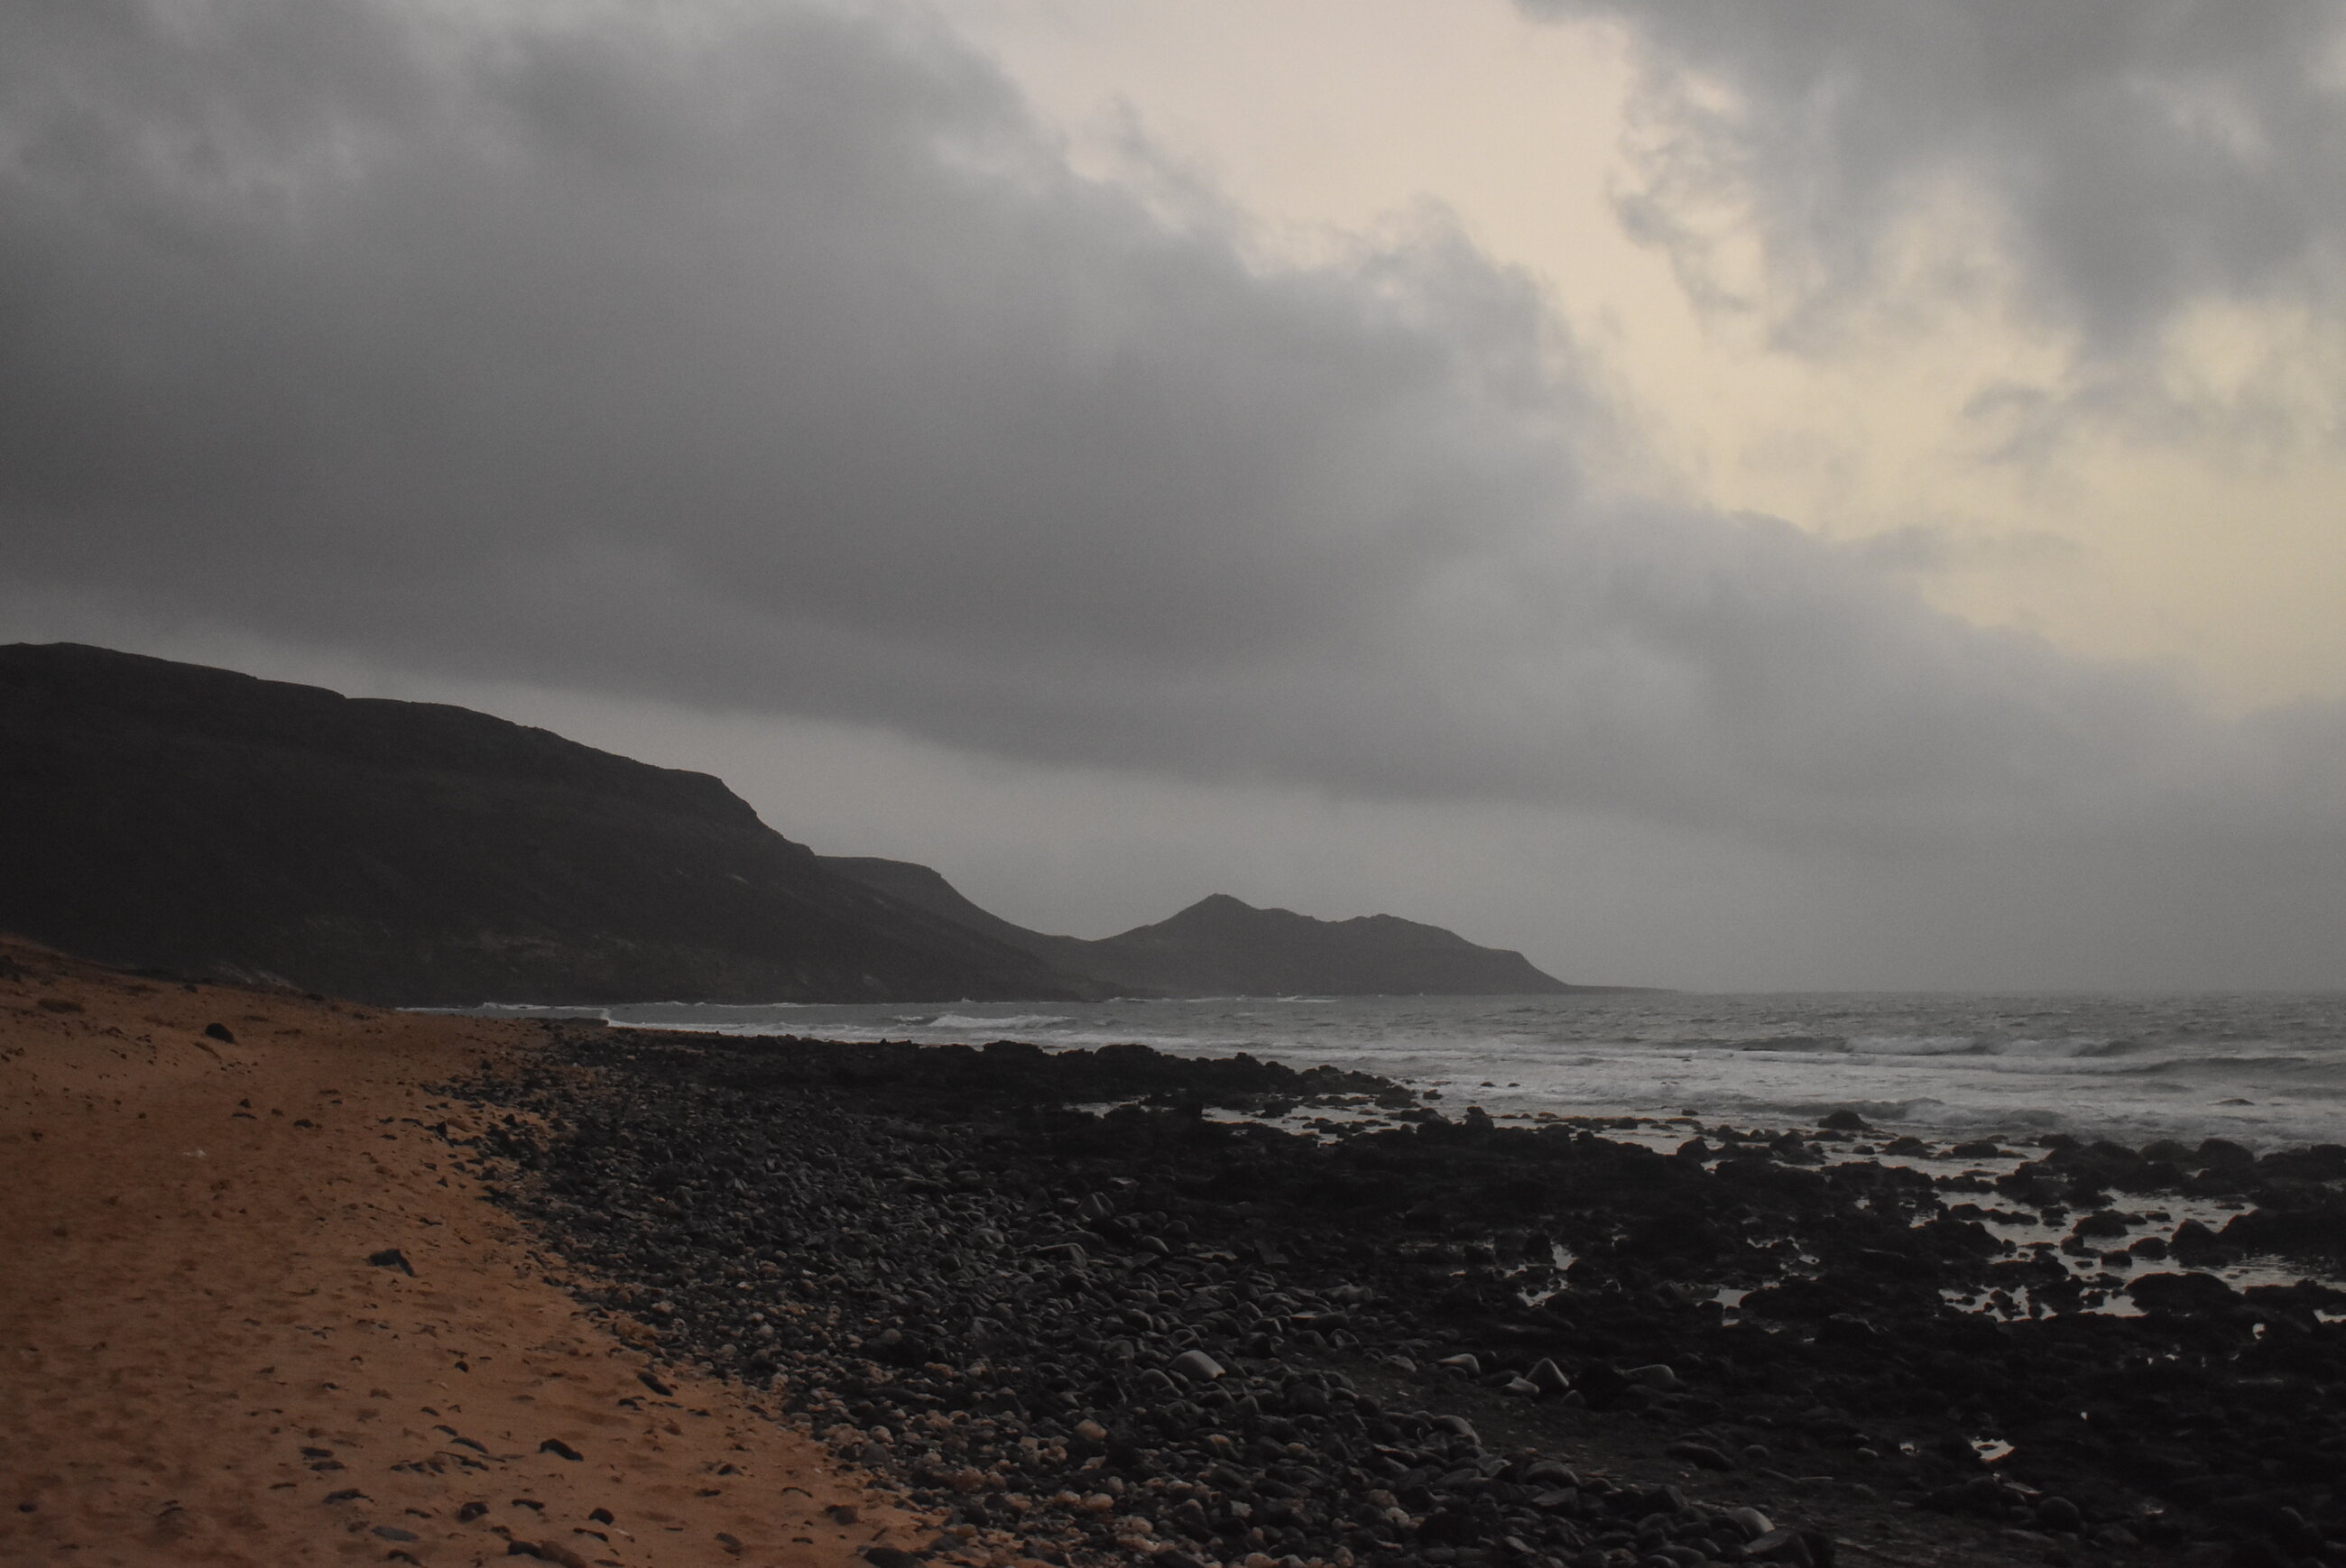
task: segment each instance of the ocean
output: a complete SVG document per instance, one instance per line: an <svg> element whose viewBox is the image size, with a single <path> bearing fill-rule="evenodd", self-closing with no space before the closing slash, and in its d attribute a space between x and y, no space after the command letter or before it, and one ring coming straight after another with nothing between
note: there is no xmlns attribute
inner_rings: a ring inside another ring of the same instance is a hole
<svg viewBox="0 0 2346 1568"><path fill-rule="evenodd" d="M1300 1066L1325 1064L1375 1073L1437 1092L1451 1115L1476 1104L1499 1119L1552 1115L1685 1115L1754 1127L1809 1125L1833 1110L1852 1109L1881 1128L1923 1136L2022 1139L2059 1132L2129 1143L2223 1136L2259 1150L2346 1140L2346 993L2200 995L1716 994L1657 993L1527 997L1284 997L1017 1004L730 1005L664 1003L604 1008L491 1008L500 1014L597 1015L619 1024L740 1034L975 1044L1011 1038L1057 1049L1136 1042L1185 1056L1243 1052Z"/></svg>

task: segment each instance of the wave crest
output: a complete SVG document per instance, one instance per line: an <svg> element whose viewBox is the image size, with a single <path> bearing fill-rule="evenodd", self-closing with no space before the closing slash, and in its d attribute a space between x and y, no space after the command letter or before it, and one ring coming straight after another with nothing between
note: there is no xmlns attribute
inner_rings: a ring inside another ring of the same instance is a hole
<svg viewBox="0 0 2346 1568"><path fill-rule="evenodd" d="M948 1013L928 1020L925 1026L939 1029L988 1031L1044 1028L1073 1022L1067 1016L1034 1013L991 1017Z"/></svg>

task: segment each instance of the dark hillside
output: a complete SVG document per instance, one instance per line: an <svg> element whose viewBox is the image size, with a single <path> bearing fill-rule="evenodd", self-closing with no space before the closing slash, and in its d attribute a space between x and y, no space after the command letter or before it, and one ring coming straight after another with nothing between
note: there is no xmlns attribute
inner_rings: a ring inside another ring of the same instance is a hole
<svg viewBox="0 0 2346 1568"><path fill-rule="evenodd" d="M1456 994L1556 994L1607 988L1567 985L1541 972L1515 952L1481 947L1442 929L1383 914L1329 922L1283 910L1259 910L1228 895L1212 895L1166 921L1096 941L1035 932L999 918L968 900L936 871L915 863L864 857L834 857L822 864L886 893L1025 951L1060 971L1131 995Z"/></svg>
<svg viewBox="0 0 2346 1568"><path fill-rule="evenodd" d="M1280 909L1259 909L1227 895L1212 895L1158 923L1086 944L1089 970L1106 978L1130 976L1176 994L1560 994L1577 989L1544 973L1515 952L1480 947L1443 929L1382 914L1330 922Z"/></svg>
<svg viewBox="0 0 2346 1568"><path fill-rule="evenodd" d="M1080 972L1080 954L1093 944L1076 938L1050 935L1023 928L979 906L959 891L944 875L927 865L875 857L820 856L819 862L826 868L904 902L1032 953L1073 972Z"/></svg>
<svg viewBox="0 0 2346 1568"><path fill-rule="evenodd" d="M109 962L190 972L234 972L386 1003L1028 999L1083 992L1029 954L824 869L810 850L775 833L715 778L649 766L457 707L346 697L321 689L71 644L0 647L0 929Z"/></svg>

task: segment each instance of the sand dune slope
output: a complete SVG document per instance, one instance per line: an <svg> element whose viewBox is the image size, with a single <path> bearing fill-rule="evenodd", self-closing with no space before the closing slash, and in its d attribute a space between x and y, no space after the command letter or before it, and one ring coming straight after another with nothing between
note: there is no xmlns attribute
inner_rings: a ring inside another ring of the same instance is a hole
<svg viewBox="0 0 2346 1568"><path fill-rule="evenodd" d="M485 1563L527 1553L565 1564L767 1563L841 1568L870 1542L917 1545L923 1526L837 1471L810 1440L764 1421L739 1389L658 1369L581 1313L510 1221L486 1204L437 1124L462 1136L466 1112L427 1087L446 1074L532 1048L534 1026L403 1015L257 992L128 977L21 943L0 944L0 1562L72 1563Z"/></svg>

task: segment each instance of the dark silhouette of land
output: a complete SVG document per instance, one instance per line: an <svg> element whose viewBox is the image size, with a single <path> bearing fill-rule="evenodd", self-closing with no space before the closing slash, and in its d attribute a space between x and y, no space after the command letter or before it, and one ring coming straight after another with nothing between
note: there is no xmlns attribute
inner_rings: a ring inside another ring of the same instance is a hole
<svg viewBox="0 0 2346 1568"><path fill-rule="evenodd" d="M75 644L0 647L0 929L114 964L270 983L392 1003L1075 1000L1115 994L1553 993L1574 991L1512 952L1478 947L1448 932L1382 914L1332 923L1215 895L1161 922L1095 942L1029 932L978 908L930 868L888 860L821 857L774 831L717 779L624 759L527 727L451 706L347 697L327 690Z"/></svg>
<svg viewBox="0 0 2346 1568"><path fill-rule="evenodd" d="M765 824L716 778L644 764L458 707L347 697L321 689L76 645L0 647L0 928L86 956L127 965L280 981L301 989L404 1004L703 1000L730 1002L1073 998L1088 993L1026 952L840 876Z"/></svg>
<svg viewBox="0 0 2346 1568"><path fill-rule="evenodd" d="M892 895L1036 955L1064 972L1138 995L1442 994L1557 994L1612 988L1569 985L1536 969L1518 952L1478 946L1444 929L1381 914L1330 922L1280 909L1258 909L1229 895L1213 894L1162 921L1096 941L1032 932L994 915L966 899L935 871L918 864L872 858L826 857L823 863Z"/></svg>

